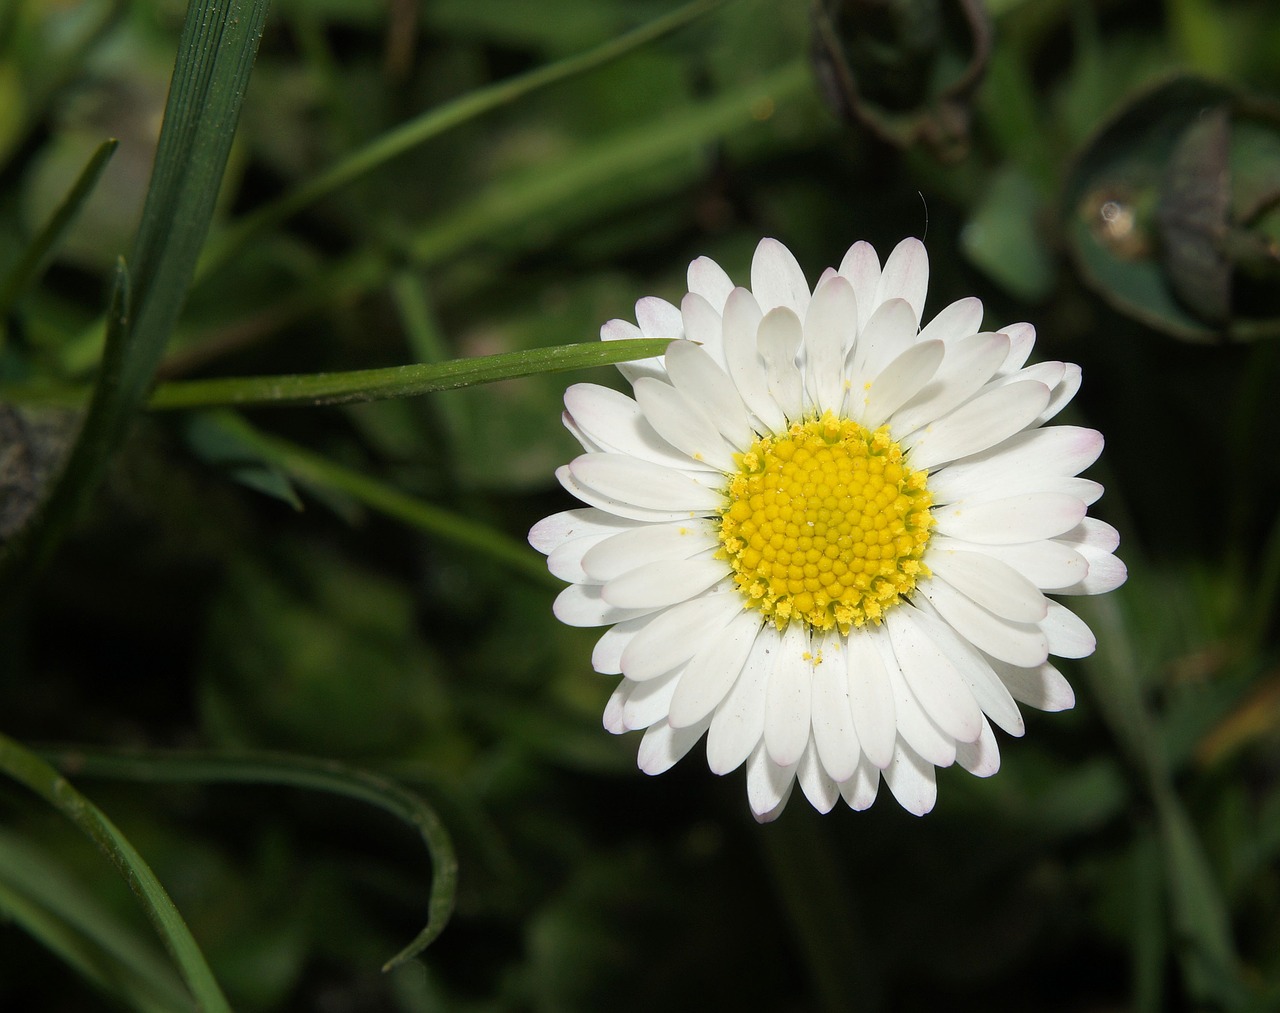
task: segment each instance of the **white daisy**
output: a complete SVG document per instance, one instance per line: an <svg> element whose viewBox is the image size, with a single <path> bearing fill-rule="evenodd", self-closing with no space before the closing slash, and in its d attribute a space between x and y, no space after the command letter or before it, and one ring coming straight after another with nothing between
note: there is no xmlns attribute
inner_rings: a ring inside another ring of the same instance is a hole
<svg viewBox="0 0 1280 1013"><path fill-rule="evenodd" d="M795 258L780 242L766 238L754 252L750 289L738 287L707 257L692 262L681 307L650 297L636 303L637 325L615 319L602 327L601 337L675 336L664 357L621 366L635 397L589 383L568 388L564 422L587 452L556 472L563 486L588 506L547 517L529 533L553 573L571 584L556 598L555 615L571 626L608 626L592 654L597 672L623 676L604 711L605 728L614 733L644 729L638 765L652 775L669 769L705 735L710 770L722 775L746 763L750 809L763 822L779 815L797 781L812 805L826 813L840 797L858 811L873 804L882 777L899 803L915 815L930 811L936 798L935 767L956 763L980 777L995 773L1000 759L991 723L1016 736L1025 730L1017 701L1050 712L1073 706L1073 690L1048 658L1088 656L1096 642L1084 622L1046 594L1104 593L1125 581L1115 529L1085 514L1103 488L1076 475L1096 459L1104 442L1099 432L1072 426L1045 427L1080 387L1080 367L1056 361L1024 366L1035 339L1029 323L983 332L979 299L958 300L919 328L929 272L923 244L904 239L882 266L870 244L859 242L811 290Z"/></svg>

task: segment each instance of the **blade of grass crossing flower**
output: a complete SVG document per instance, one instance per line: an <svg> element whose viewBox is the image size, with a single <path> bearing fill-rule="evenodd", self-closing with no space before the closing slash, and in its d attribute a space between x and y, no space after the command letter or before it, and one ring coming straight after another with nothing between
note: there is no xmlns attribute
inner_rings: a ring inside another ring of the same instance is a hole
<svg viewBox="0 0 1280 1013"><path fill-rule="evenodd" d="M88 980L133 1008L148 1013L193 1009L191 998L161 952L136 936L131 928L106 911L72 874L33 845L16 836L0 831L0 912Z"/></svg>
<svg viewBox="0 0 1280 1013"><path fill-rule="evenodd" d="M533 375L605 365L662 355L671 337L571 344L451 360L440 364L423 363L348 372L199 380L167 383L157 388L149 404L152 409L184 409L228 406L336 404L412 396Z"/></svg>
<svg viewBox="0 0 1280 1013"><path fill-rule="evenodd" d="M26 585L24 580L48 554L92 492L146 396L169 335L184 302L213 211L267 11L267 0L197 0L187 9L150 183L127 274L122 265L117 274L102 363L84 427L45 505L4 561L9 590Z"/></svg>
<svg viewBox="0 0 1280 1013"><path fill-rule="evenodd" d="M374 170L394 158L468 120L511 103L536 90L583 73L617 59L705 15L721 5L725 0L697 0L582 54L566 58L505 81L474 90L389 131L270 204L253 213L213 243L199 266L202 277L223 265L255 235L283 221L305 207Z"/></svg>
<svg viewBox="0 0 1280 1013"><path fill-rule="evenodd" d="M75 769L81 775L156 782L232 783L288 786L328 792L368 803L390 813L416 829L431 855L433 874L426 925L410 944L383 965L384 972L414 957L439 936L453 912L457 883L457 860L450 837L433 809L420 796L379 775L331 761L271 753L228 754L209 752L84 753L73 752L48 753L48 758L61 766Z"/></svg>
<svg viewBox="0 0 1280 1013"><path fill-rule="evenodd" d="M344 467L288 441L262 433L232 412L207 415L208 426L216 426L243 446L248 454L279 469L295 481L316 488L342 493L372 509L408 524L428 534L478 552L543 586L560 587L554 578L550 578L541 559L524 544L482 524L416 498L389 485Z"/></svg>
<svg viewBox="0 0 1280 1013"><path fill-rule="evenodd" d="M177 965L199 1008L206 1013L230 1013L230 1009L200 949L170 898L146 862L103 812L77 790L49 764L8 737L0 733L0 770L47 801L95 843L116 867L139 899L145 911Z"/></svg>
<svg viewBox="0 0 1280 1013"><path fill-rule="evenodd" d="M0 285L0 319L7 317L14 304L23 293L38 280L57 250L68 229L77 216L84 202L94 188L103 170L118 146L118 140L110 139L103 142L95 151L67 195L46 224L32 240L22 257Z"/></svg>

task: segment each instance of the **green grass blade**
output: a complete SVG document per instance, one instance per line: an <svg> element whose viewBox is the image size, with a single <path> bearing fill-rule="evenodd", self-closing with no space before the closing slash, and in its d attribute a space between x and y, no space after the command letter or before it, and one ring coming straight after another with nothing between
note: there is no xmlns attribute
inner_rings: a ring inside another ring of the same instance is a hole
<svg viewBox="0 0 1280 1013"><path fill-rule="evenodd" d="M93 190L103 170L118 146L118 140L108 139L97 148L67 195L46 224L32 240L23 256L0 285L0 319L7 317L17 299L37 281L48 265L88 196Z"/></svg>
<svg viewBox="0 0 1280 1013"><path fill-rule="evenodd" d="M431 857L434 872L428 906L428 923L410 944L383 965L385 972L414 957L439 936L452 914L457 890L457 860L449 835L433 809L421 797L387 778L333 761L264 752L239 753L154 751L125 753L47 752L48 759L60 766L76 770L78 775L155 782L241 783L297 787L326 792L366 802L396 816L417 830Z"/></svg>
<svg viewBox="0 0 1280 1013"><path fill-rule="evenodd" d="M413 396L540 374L596 367L662 355L672 338L663 337L580 343L451 360L439 364L419 363L374 369L342 372L178 381L158 385L147 405L153 410L340 404ZM82 388L11 384L0 386L0 400L19 405L73 407L83 403L87 392Z"/></svg>
<svg viewBox="0 0 1280 1013"><path fill-rule="evenodd" d="M268 0L198 0L189 6L180 41L151 179L128 272L118 270L101 369L84 427L43 509L3 561L9 593L22 588L89 497L145 399L171 330L184 302L211 219L266 14Z"/></svg>
<svg viewBox="0 0 1280 1013"><path fill-rule="evenodd" d="M144 910L171 954L199 1008L207 1013L230 1013L230 1008L192 935L167 893L145 861L107 816L43 760L6 736L0 733L0 770L47 801L95 843L112 862L141 901Z"/></svg>
<svg viewBox="0 0 1280 1013"><path fill-rule="evenodd" d="M617 59L711 12L725 0L697 0L587 52L557 61L511 79L469 92L392 130L327 169L274 202L254 212L212 244L200 265L201 276L222 266L258 234L415 147L459 125L549 85L576 76Z"/></svg>
<svg viewBox="0 0 1280 1013"><path fill-rule="evenodd" d="M352 498L370 508L431 535L480 553L526 578L558 590L564 585L547 571L544 560L526 545L476 521L461 516L405 493L394 487L333 462L286 440L259 432L237 415L228 412L207 418L245 447L246 454L275 466L296 482L314 488L336 491Z"/></svg>
<svg viewBox="0 0 1280 1013"><path fill-rule="evenodd" d="M148 405L153 409L179 409L265 405L312 405L348 403L417 395L545 373L607 365L663 354L671 338L645 338L555 346L453 360L438 364L420 363L360 371L184 381L158 386Z"/></svg>
<svg viewBox="0 0 1280 1013"><path fill-rule="evenodd" d="M18 837L0 830L0 913L13 921L88 980L144 1013L163 1013L194 1009L192 1000L162 953L136 936L131 929L105 910L68 872L36 848Z"/></svg>

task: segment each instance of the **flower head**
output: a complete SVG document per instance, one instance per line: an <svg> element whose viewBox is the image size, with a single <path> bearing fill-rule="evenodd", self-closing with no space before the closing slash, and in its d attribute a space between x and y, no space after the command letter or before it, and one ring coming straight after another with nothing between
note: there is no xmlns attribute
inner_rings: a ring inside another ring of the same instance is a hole
<svg viewBox="0 0 1280 1013"><path fill-rule="evenodd" d="M768 238L755 251L748 290L706 257L692 262L681 307L650 297L636 303L637 325L615 319L602 327L601 337L676 336L663 357L621 366L635 397L587 383L568 388L564 421L586 452L556 473L566 489L589 506L546 517L529 534L554 574L571 583L555 601L555 615L572 626L609 626L592 653L597 672L622 676L603 717L611 733L643 729L639 766L652 775L669 769L705 735L708 766L721 775L746 763L749 806L760 821L778 816L797 781L811 804L825 813L842 797L854 810L871 806L882 778L901 805L919 815L935 804L935 767L956 763L980 777L995 773L1000 760L992 723L1016 737L1025 731L1018 702L1049 711L1072 707L1073 691L1048 657L1085 657L1096 644L1084 621L1045 594L1090 594L1112 590L1126 578L1114 528L1085 514L1103 488L1077 475L1098 457L1104 440L1095 430L1046 425L1080 387L1080 368L1057 361L1025 366L1036 335L1028 323L982 332L980 301L962 298L920 327L928 277L926 249L915 239L903 240L882 265L871 245L859 242L811 290L793 255Z"/></svg>

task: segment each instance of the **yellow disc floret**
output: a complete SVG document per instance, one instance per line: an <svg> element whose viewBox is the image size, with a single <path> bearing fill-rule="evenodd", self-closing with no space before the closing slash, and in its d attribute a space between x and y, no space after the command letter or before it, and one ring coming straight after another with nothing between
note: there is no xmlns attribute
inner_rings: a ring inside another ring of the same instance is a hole
<svg viewBox="0 0 1280 1013"><path fill-rule="evenodd" d="M921 561L933 522L925 473L906 466L902 449L889 437L887 426L872 431L853 421L830 414L792 425L786 433L762 437L735 458L741 469L731 477L720 519L720 555L731 563L736 584L750 605L783 628L794 618L819 631L838 627L842 634L869 621L876 622L930 573Z"/></svg>

